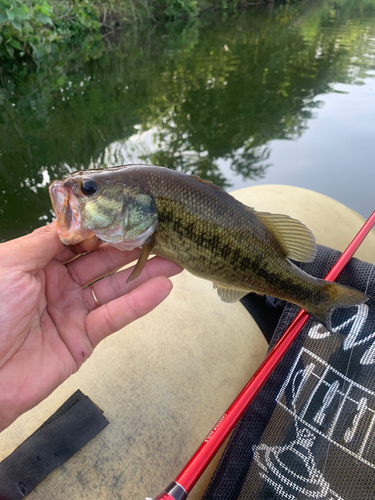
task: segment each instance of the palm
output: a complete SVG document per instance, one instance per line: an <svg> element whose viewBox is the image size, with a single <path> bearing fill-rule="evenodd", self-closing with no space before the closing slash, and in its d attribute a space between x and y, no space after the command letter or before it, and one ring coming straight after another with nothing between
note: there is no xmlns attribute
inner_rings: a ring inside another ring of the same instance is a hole
<svg viewBox="0 0 375 500"><path fill-rule="evenodd" d="M95 283L95 293L103 305L99 307L95 304L90 287L83 288L87 284L134 260L138 251L125 253L104 245L92 252L64 265L64 261L71 259L75 254L68 249L64 249L54 240L55 248L61 250L53 259L47 259L48 249L40 248L38 257L41 262L49 260L44 266L33 265L32 261L14 257L8 250L12 242L3 245L1 256L6 264L0 275L0 302L3 306L0 313L0 429L49 395L57 386L78 369L91 354L95 346L108 335L148 312L164 299L172 287L165 276L170 276L181 270L178 266L159 258L151 259L139 279L127 285L126 280L131 270L122 271ZM30 236L15 241L27 240Z"/></svg>

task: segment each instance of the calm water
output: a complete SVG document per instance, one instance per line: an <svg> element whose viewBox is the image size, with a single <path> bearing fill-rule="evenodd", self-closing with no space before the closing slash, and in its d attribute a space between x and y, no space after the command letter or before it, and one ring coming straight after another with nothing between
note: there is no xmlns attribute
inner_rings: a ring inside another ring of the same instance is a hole
<svg viewBox="0 0 375 500"><path fill-rule="evenodd" d="M43 64L35 71L27 67L16 72L3 67L0 78L0 241L23 234L53 218L46 186L49 182L77 169L98 168L136 162L157 164L206 177L228 190L260 183L281 183L305 187L332 196L367 217L375 208L374 192L375 180L374 156L375 106L375 0L343 0L334 1L300 2L296 5L252 9L236 17L210 16L190 26L144 27L140 30L118 34L115 40L85 40L80 47L68 47L60 59Z"/></svg>

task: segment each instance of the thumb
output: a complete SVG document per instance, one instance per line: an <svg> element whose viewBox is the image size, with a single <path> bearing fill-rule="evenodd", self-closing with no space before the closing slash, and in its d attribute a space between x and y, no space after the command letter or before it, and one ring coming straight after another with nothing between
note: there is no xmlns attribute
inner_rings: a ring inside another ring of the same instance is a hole
<svg viewBox="0 0 375 500"><path fill-rule="evenodd" d="M64 250L65 246L60 241L57 231L55 221L47 225L34 230L31 234L3 243L0 247L0 251L1 261L3 266L13 266L22 267L24 271L32 272L43 268L51 259Z"/></svg>

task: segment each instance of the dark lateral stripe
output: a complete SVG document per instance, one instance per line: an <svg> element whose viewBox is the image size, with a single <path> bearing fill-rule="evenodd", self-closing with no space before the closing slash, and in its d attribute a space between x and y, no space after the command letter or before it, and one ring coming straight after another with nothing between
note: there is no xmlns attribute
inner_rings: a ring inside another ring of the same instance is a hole
<svg viewBox="0 0 375 500"><path fill-rule="evenodd" d="M48 474L68 460L102 430L106 427L109 423L100 410L91 400L80 391L77 391L35 432L5 459L0 464L0 500L17 500L22 499L32 491Z"/></svg>

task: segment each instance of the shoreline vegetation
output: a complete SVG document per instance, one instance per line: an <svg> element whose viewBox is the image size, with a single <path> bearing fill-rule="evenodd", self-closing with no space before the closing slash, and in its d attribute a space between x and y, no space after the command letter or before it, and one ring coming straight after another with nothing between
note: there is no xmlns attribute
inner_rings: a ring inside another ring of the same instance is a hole
<svg viewBox="0 0 375 500"><path fill-rule="evenodd" d="M37 63L45 57L58 52L60 47L69 43L76 43L83 38L99 39L114 33L118 29L141 24L149 23L153 25L174 22L192 22L200 15L208 11L220 10L227 14L231 14L254 5L274 3L274 0L104 0L0 0L0 57L2 61L13 61L19 64L32 60Z"/></svg>

